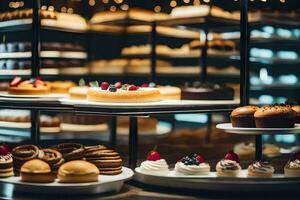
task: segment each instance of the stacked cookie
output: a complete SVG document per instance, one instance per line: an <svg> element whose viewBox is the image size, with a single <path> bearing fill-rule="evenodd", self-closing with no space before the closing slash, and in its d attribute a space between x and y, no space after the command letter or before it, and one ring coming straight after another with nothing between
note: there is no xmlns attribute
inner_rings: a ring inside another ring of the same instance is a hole
<svg viewBox="0 0 300 200"><path fill-rule="evenodd" d="M116 175L122 173L122 160L119 154L113 150L109 150L104 146L100 145L98 146L92 146L86 147L85 156L84 154L85 160L86 160L92 163L97 166L100 172L100 174L105 175Z"/></svg>
<svg viewBox="0 0 300 200"><path fill-rule="evenodd" d="M59 168L64 162L64 158L63 158L61 153L53 149L43 149L44 155L45 156L41 159L43 160L47 163L48 163L50 167L52 172L56 174Z"/></svg>
<svg viewBox="0 0 300 200"><path fill-rule="evenodd" d="M12 150L13 162L13 167L14 175L18 176L20 174L20 170L23 164L27 161L35 159L42 159L44 156L44 152L34 145L24 145L16 147Z"/></svg>
<svg viewBox="0 0 300 200"><path fill-rule="evenodd" d="M4 178L8 177L13 176L13 163L12 154L6 154L8 155L0 156L0 178Z"/></svg>

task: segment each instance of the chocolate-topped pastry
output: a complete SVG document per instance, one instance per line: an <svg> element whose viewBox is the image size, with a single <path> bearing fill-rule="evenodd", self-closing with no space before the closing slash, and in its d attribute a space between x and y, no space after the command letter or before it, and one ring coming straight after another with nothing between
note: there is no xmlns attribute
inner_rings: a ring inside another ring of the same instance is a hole
<svg viewBox="0 0 300 200"><path fill-rule="evenodd" d="M113 150L108 150L105 146L99 145L97 146L92 146L86 147L85 157L85 161L86 160L94 164L99 168L100 174L107 175L116 175L121 173L122 171L122 160L119 154Z"/></svg>
<svg viewBox="0 0 300 200"><path fill-rule="evenodd" d="M251 177L258 177L265 178L272 177L274 173L275 169L274 168L269 162L265 161L255 161L255 162L250 165L249 164L248 171L248 176Z"/></svg>
<svg viewBox="0 0 300 200"><path fill-rule="evenodd" d="M17 177L20 173L20 169L23 164L27 161L34 159L40 159L44 156L44 152L34 145L22 145L17 147L16 147L12 150L13 160L14 173Z"/></svg>
<svg viewBox="0 0 300 200"><path fill-rule="evenodd" d="M299 152L294 154L293 155L290 159L286 164L284 168L284 172L285 176L290 177L300 177L300 154Z"/></svg>
<svg viewBox="0 0 300 200"><path fill-rule="evenodd" d="M4 155L0 155L0 178L6 178L12 176L13 176L13 163L12 154L8 153L10 154Z"/></svg>
<svg viewBox="0 0 300 200"><path fill-rule="evenodd" d="M59 151L52 149L43 149L44 155L45 156L41 159L43 160L49 164L52 172L56 174L59 168L64 162L63 156L62 155Z"/></svg>
<svg viewBox="0 0 300 200"><path fill-rule="evenodd" d="M232 125L232 127L244 127L255 128L255 126L254 113L260 108L256 106L242 106L244 107L239 107L235 109L231 112L230 117Z"/></svg>
<svg viewBox="0 0 300 200"><path fill-rule="evenodd" d="M295 123L300 123L300 105L294 105L296 106L292 106L292 109L296 112Z"/></svg>
<svg viewBox="0 0 300 200"><path fill-rule="evenodd" d="M293 110L291 106L283 104L277 104L273 105L265 106L257 110L254 114L256 126L258 128L293 128L295 123L296 112Z"/></svg>
<svg viewBox="0 0 300 200"><path fill-rule="evenodd" d="M233 89L229 87L225 87L218 84L196 82L192 83L194 84L186 83L185 83L184 87L181 88L182 92L180 97L184 100L232 100L234 96L234 91Z"/></svg>
<svg viewBox="0 0 300 200"><path fill-rule="evenodd" d="M64 144L59 144L51 147L51 149L54 149L58 151L62 154L65 161L77 160L81 160L83 158L85 150L84 146L80 144L76 143L62 143Z"/></svg>

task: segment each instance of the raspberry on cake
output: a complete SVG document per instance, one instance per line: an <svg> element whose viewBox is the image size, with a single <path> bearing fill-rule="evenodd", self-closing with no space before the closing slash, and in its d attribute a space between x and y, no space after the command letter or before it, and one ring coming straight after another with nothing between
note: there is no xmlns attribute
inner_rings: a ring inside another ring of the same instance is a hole
<svg viewBox="0 0 300 200"><path fill-rule="evenodd" d="M23 80L19 77L15 77L10 84L8 91L9 94L20 95L42 95L49 94L50 92L50 85L40 79L39 77L37 78L32 78L29 80Z"/></svg>
<svg viewBox="0 0 300 200"><path fill-rule="evenodd" d="M91 101L102 102L125 103L133 103L154 102L159 101L161 100L160 93L159 89L155 88L147 88L139 87L134 85L126 84L121 85L120 81L115 84L110 84L106 82L102 82L99 88L99 84L95 84L93 85L95 86L88 89L87 96L87 100Z"/></svg>

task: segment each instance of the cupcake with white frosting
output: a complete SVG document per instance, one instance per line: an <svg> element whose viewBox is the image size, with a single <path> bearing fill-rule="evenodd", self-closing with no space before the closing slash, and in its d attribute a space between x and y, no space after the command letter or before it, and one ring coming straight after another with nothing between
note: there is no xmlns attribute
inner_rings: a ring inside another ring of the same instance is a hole
<svg viewBox="0 0 300 200"><path fill-rule="evenodd" d="M210 165L207 163L205 162L204 157L198 154L194 154L191 156L186 156L176 163L175 167L175 171L176 175L208 175L210 171Z"/></svg>
<svg viewBox="0 0 300 200"><path fill-rule="evenodd" d="M226 156L222 160L217 163L216 168L217 176L222 177L235 177L239 176L241 171L241 167L239 163L240 161L238 155L236 154L232 151L231 151L226 154Z"/></svg>
<svg viewBox="0 0 300 200"><path fill-rule="evenodd" d="M154 150L150 152L147 158L147 160L142 162L140 168L141 172L152 175L164 175L168 173L169 171L169 167L165 159L161 159L161 157L159 153L155 150Z"/></svg>
<svg viewBox="0 0 300 200"><path fill-rule="evenodd" d="M250 165L249 164L248 171L248 177L255 177L260 178L258 177L265 178L271 178L273 175L275 170L273 166L268 162L264 161L255 161L255 162Z"/></svg>
<svg viewBox="0 0 300 200"><path fill-rule="evenodd" d="M286 177L300 177L300 153L295 153L292 157L287 163L284 168L284 173Z"/></svg>

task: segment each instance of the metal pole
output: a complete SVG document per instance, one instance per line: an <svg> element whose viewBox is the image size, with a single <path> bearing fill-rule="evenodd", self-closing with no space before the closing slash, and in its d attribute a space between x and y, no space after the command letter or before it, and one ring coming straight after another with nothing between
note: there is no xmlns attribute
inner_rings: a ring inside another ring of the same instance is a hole
<svg viewBox="0 0 300 200"><path fill-rule="evenodd" d="M138 148L138 124L137 117L130 117L129 130L129 157L128 166L133 169L135 168L137 164Z"/></svg>
<svg viewBox="0 0 300 200"><path fill-rule="evenodd" d="M206 26L204 30L205 36L205 43L202 49L202 54L201 58L202 64L201 69L202 67L201 74L201 81L202 83L206 82L207 76L207 56L208 44L208 40L207 35L208 37L208 30Z"/></svg>
<svg viewBox="0 0 300 200"><path fill-rule="evenodd" d="M115 148L116 143L117 131L116 133L117 127L117 117L113 116L115 117L111 117L110 126L110 130L109 143L111 148Z"/></svg>
<svg viewBox="0 0 300 200"><path fill-rule="evenodd" d="M157 58L156 49L156 45L157 35L156 24L154 21L152 25L151 38L151 73L150 82L155 82L156 80L156 62Z"/></svg>
<svg viewBox="0 0 300 200"><path fill-rule="evenodd" d="M40 142L40 111L35 109L32 109L31 112L31 143L38 146Z"/></svg>
<svg viewBox="0 0 300 200"><path fill-rule="evenodd" d="M40 73L40 33L41 27L40 8L40 4L41 6L40 0L34 0L33 3L33 7L32 26L32 47L31 51L32 55L31 60L32 65L32 69L31 76L34 78L38 77Z"/></svg>
<svg viewBox="0 0 300 200"><path fill-rule="evenodd" d="M241 105L248 105L249 103L249 92L250 85L249 76L249 49L250 35L250 31L248 21L248 1L246 0L241 0L241 16L240 27L241 33L240 42L241 46L240 55L241 59L240 76L241 81L240 91ZM256 150L256 160L261 160L262 158L262 135L257 135L255 136L256 146L255 144Z"/></svg>

